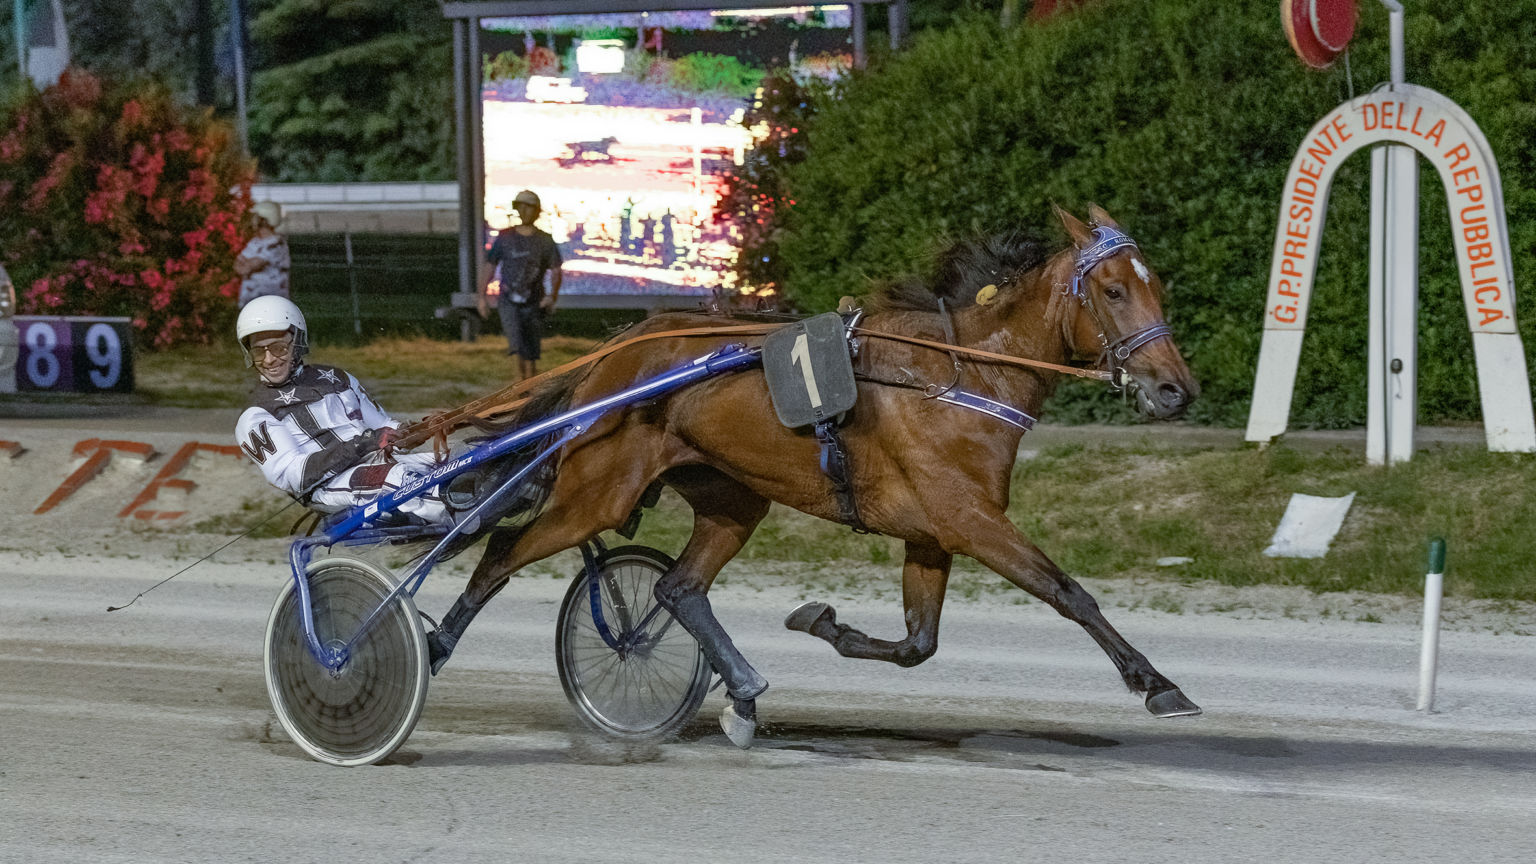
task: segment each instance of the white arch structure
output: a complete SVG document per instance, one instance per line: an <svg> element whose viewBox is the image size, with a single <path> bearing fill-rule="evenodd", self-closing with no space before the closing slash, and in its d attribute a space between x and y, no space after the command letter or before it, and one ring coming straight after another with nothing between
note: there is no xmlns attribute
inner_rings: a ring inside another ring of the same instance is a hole
<svg viewBox="0 0 1536 864"><path fill-rule="evenodd" d="M1264 330L1246 439L1263 443L1286 430L1330 187L1340 163L1362 148L1394 144L1412 148L1435 166L1447 197L1465 309L1474 347L1487 444L1491 451L1536 452L1536 431L1523 346L1516 327L1512 264L1498 169L1485 137L1466 113L1448 98L1428 88L1402 84L1345 102L1313 126L1291 164L1280 209L1266 304ZM1417 281L1417 170L1411 155L1388 168L1388 146L1373 151L1369 410L1367 456L1372 463L1408 461L1412 456L1416 405ZM1385 183L1389 169L1397 185Z"/></svg>

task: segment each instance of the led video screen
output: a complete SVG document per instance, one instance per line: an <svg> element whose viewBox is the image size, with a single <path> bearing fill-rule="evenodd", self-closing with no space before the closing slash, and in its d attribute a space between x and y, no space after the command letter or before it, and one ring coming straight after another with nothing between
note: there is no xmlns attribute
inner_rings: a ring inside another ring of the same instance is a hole
<svg viewBox="0 0 1536 864"><path fill-rule="evenodd" d="M718 290L751 292L751 286L736 285L733 269L738 251L737 228L719 211L725 178L766 129L750 130L743 121L767 72L786 70L797 76L837 77L851 67L851 11L846 5L770 9L546 16L482 20L485 240L518 222L511 201L522 188L534 191L543 202L538 226L552 234L564 257L562 297L707 297Z"/></svg>

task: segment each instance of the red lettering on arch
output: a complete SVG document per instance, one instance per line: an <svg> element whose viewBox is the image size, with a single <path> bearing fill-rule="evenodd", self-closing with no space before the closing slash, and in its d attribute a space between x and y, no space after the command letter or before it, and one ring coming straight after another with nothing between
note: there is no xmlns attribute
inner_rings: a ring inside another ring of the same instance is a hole
<svg viewBox="0 0 1536 864"><path fill-rule="evenodd" d="M1450 169L1453 171L1464 162L1470 160L1472 156L1470 149L1467 144L1462 143L1445 153L1445 158L1451 161Z"/></svg>
<svg viewBox="0 0 1536 864"><path fill-rule="evenodd" d="M1446 128L1446 121L1442 119L1437 121L1428 133L1424 136L1425 140L1431 142L1437 147L1442 146L1442 140L1444 132Z"/></svg>

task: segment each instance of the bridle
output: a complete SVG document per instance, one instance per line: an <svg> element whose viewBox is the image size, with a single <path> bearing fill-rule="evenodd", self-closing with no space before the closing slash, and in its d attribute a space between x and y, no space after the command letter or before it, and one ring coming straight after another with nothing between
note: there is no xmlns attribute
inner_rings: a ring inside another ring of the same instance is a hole
<svg viewBox="0 0 1536 864"><path fill-rule="evenodd" d="M1125 389L1132 381L1123 364L1139 349L1160 338L1171 337L1171 328L1163 321L1158 321L1110 342L1108 338L1107 318L1092 301L1091 295L1083 284L1086 277L1098 266L1122 249L1140 250L1134 240L1114 227L1099 225L1093 227L1093 242L1087 247L1076 251L1071 282L1064 286L1066 296L1077 299L1092 315L1099 329L1098 339L1102 348L1096 367L1109 372L1111 385L1118 390Z"/></svg>

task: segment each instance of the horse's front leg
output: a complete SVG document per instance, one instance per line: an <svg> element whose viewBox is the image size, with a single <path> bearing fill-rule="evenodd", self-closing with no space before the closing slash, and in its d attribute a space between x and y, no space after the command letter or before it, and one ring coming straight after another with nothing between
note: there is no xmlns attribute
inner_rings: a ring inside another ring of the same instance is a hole
<svg viewBox="0 0 1536 864"><path fill-rule="evenodd" d="M933 655L937 649L939 620L953 557L937 545L908 542L905 547L905 561L903 569L903 598L908 636L899 642L877 639L837 621L835 611L829 604L814 601L805 603L790 613L785 622L786 628L809 633L828 642L844 657L880 660L906 667L918 665Z"/></svg>
<svg viewBox="0 0 1536 864"><path fill-rule="evenodd" d="M706 593L718 573L740 550L769 509L769 501L715 469L691 466L670 471L662 479L683 497L694 511L694 532L671 570L655 583L654 596L697 641L713 669L721 677L733 702L721 714L721 727L731 742L744 749L751 746L756 730L756 697L766 690L769 682L746 661L714 614Z"/></svg>
<svg viewBox="0 0 1536 864"><path fill-rule="evenodd" d="M957 553L969 555L1055 609L1058 613L1082 626L1111 659L1129 688L1144 695L1147 709L1158 717L1194 716L1202 710L1184 695L1175 684L1158 672L1151 663L1108 623L1091 594L1063 571L1040 550L1019 533L1003 513L989 509L967 516L965 534L951 546Z"/></svg>

